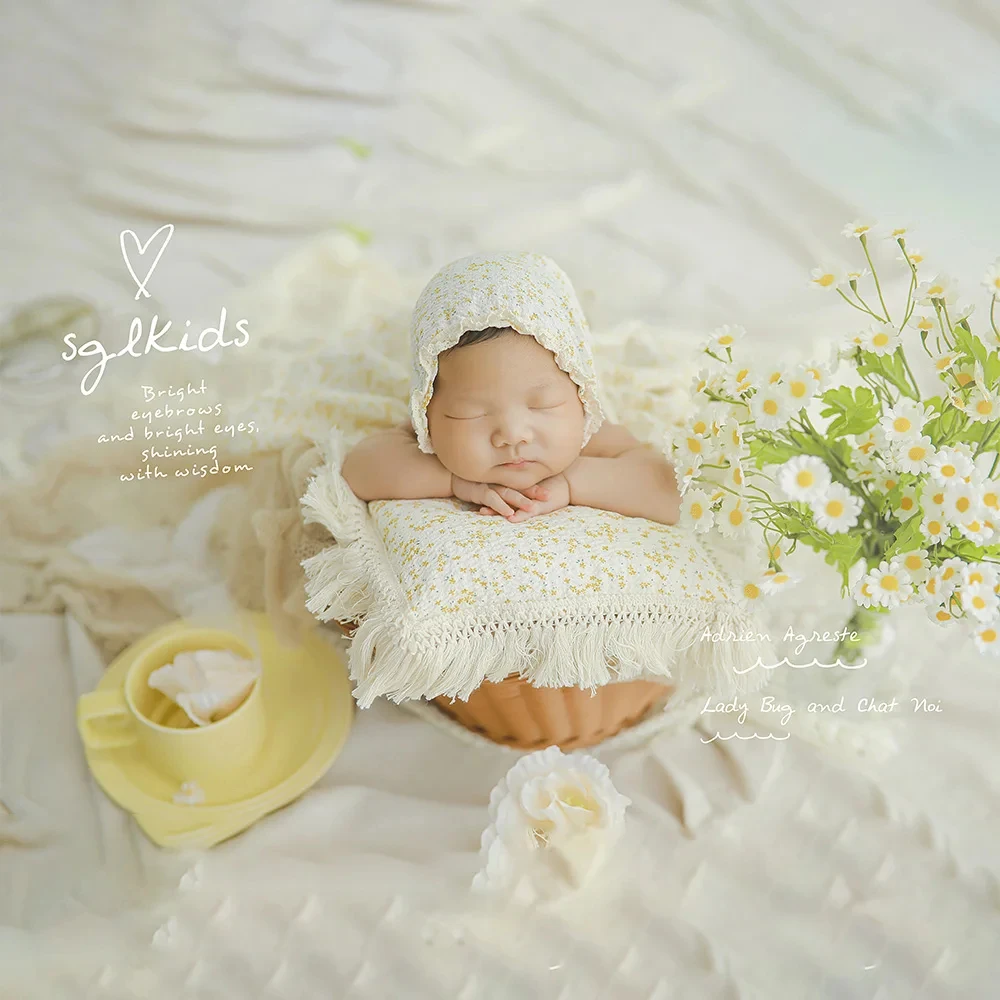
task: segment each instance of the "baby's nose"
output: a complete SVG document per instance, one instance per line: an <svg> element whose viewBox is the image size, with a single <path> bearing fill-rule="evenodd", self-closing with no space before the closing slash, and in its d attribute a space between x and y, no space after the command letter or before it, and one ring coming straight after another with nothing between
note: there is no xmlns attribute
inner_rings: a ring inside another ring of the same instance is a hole
<svg viewBox="0 0 1000 1000"><path fill-rule="evenodd" d="M496 447L506 447L527 443L531 440L530 424L525 418L507 417L500 420L495 429L493 437L493 442Z"/></svg>

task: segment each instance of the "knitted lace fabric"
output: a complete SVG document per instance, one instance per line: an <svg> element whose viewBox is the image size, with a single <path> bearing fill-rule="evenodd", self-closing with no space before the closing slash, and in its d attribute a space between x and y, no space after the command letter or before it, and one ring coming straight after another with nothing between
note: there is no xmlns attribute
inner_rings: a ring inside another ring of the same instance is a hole
<svg viewBox="0 0 1000 1000"><path fill-rule="evenodd" d="M588 324L569 278L550 257L537 253L512 252L489 255L479 254L458 259L443 267L422 290L414 309L411 326L412 373L410 402L411 418L421 451L433 455L425 412L432 396L440 352L454 346L465 332L493 326L510 326L521 334L530 335L554 354L557 365L576 382L586 415L582 448L600 426L604 415L600 397L600 388L590 347Z"/></svg>

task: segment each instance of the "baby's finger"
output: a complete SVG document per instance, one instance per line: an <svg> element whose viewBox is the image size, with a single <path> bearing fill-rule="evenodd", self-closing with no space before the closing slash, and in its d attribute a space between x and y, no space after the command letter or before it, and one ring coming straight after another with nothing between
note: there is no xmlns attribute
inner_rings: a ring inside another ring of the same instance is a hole
<svg viewBox="0 0 1000 1000"><path fill-rule="evenodd" d="M499 495L495 490L489 490L486 494L486 504L504 516L508 516L514 512L512 507L507 504Z"/></svg>
<svg viewBox="0 0 1000 1000"><path fill-rule="evenodd" d="M491 508L486 506L480 507L479 513L485 515L497 515L497 512Z"/></svg>
<svg viewBox="0 0 1000 1000"><path fill-rule="evenodd" d="M536 500L544 500L549 498L549 488L541 485L535 485L525 490L525 494Z"/></svg>

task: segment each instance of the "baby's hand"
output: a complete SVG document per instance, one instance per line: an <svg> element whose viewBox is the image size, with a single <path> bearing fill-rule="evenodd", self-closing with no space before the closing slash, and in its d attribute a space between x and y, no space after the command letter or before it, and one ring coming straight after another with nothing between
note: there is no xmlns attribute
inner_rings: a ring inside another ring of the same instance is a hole
<svg viewBox="0 0 1000 1000"><path fill-rule="evenodd" d="M509 487L465 480L452 474L452 491L457 498L480 506L480 513L499 514L512 519L517 507L517 514L529 510L533 511L537 504L528 496L537 486L521 492Z"/></svg>
<svg viewBox="0 0 1000 1000"><path fill-rule="evenodd" d="M531 502L529 507L520 509L506 518L512 523L520 523L531 517L556 511L569 505L570 497L568 480L564 474L556 474L523 491ZM479 513L492 514L496 511L484 506Z"/></svg>

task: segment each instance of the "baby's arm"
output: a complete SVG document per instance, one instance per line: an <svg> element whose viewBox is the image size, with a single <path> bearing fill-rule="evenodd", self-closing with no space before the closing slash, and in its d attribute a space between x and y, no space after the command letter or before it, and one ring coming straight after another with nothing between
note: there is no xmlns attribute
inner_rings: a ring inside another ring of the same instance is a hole
<svg viewBox="0 0 1000 1000"><path fill-rule="evenodd" d="M355 495L364 501L374 500L447 498L453 495L451 475L435 455L422 452L412 431L398 426L391 430L377 433L362 440L349 453L342 464L341 473Z"/></svg>
<svg viewBox="0 0 1000 1000"><path fill-rule="evenodd" d="M613 511L627 516L640 517L666 524L677 524L681 500L673 467L667 459L650 445L644 445L621 425L605 424L591 440L581 455L565 473L569 486L571 504Z"/></svg>

